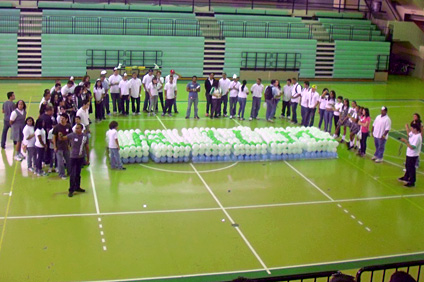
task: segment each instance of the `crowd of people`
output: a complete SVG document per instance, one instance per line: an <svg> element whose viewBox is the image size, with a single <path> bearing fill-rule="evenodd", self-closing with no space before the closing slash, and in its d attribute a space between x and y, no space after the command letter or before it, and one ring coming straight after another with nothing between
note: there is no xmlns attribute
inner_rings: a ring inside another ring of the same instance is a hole
<svg viewBox="0 0 424 282"><path fill-rule="evenodd" d="M8 100L3 103L4 123L1 145L5 149L7 132L11 127L15 150L15 160L20 161L27 158L28 170L40 176L56 171L63 180L70 176L70 192L83 190L79 185L79 175L81 167L89 163L90 114L94 111L96 123L106 119L106 115L129 115L131 101L132 115L140 115L142 89L145 94L142 111L153 116L159 113L159 102L161 106L162 116L172 116L172 112L177 113L177 81L181 76L173 70L164 78L159 70L149 70L140 80L137 73L132 73L130 80L125 72L122 77L116 67L111 75L107 78L107 72L103 70L91 89L90 76L85 76L80 83L76 84L74 78L70 78L64 87L58 79L53 87L45 90L39 106L39 116L35 118L27 116L25 103L22 99L15 103L15 94L11 92L7 93ZM392 126L387 107L382 107L381 112L371 124L370 110L345 97L337 96L335 91L325 88L319 94L317 86L305 81L301 87L296 78L288 79L282 88L278 80L273 80L265 87L259 77L249 90L246 79L239 83L239 78L235 73L230 80L224 72L218 81L212 72L204 82L206 105L205 116L211 119L228 117L234 119L244 120L248 95L253 95L249 120L259 120L259 114L264 97L265 117L266 122L274 123L277 118L277 107L282 100L280 118L305 127L316 126L346 144L349 150L357 149L357 156L365 157L368 137L373 136L376 150L372 158L376 163L382 162L386 143ZM400 139L407 145L406 174L398 180L406 182L405 186L414 187L416 179L416 168L419 162L422 140L422 127L419 114L414 114L414 120L406 128L408 139ZM194 118L199 119L198 107L199 93L203 91L195 75L186 86L188 97L188 105L185 118L189 119L191 115L191 108L194 107ZM123 169L119 156L119 144L117 138L117 122L113 122L108 126L109 148L112 169ZM300 119L298 120L298 107L300 103ZM43 170L43 165L48 167L47 171ZM110 110L110 99L112 106Z"/></svg>

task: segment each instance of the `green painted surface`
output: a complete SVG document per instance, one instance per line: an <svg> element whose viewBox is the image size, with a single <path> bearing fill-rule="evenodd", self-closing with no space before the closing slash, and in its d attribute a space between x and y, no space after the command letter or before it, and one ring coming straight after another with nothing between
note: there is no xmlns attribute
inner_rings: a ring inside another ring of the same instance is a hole
<svg viewBox="0 0 424 282"><path fill-rule="evenodd" d="M206 164L194 164L199 176L189 164L160 165L149 163L145 166L128 164L126 172L111 171L105 153L104 135L107 129L107 122L93 124L91 166L82 171L82 186L87 189L86 194L79 194L70 199L65 195L69 182L58 179L56 173L42 179L27 173L26 162L15 163L10 140L0 156L0 229L4 234L0 252L0 277L5 281L80 281L157 278L176 277L171 281L219 281L233 279L241 275L251 277L269 276L209 192L214 194L274 276L315 271L348 269L353 273L361 266L377 263L401 261L424 258L424 199L424 169L418 168L417 188L406 189L395 179L401 175L405 154L405 147L399 155L399 142L393 138L388 140L384 164L374 164L369 157L360 158L341 145L338 150L339 158L334 160L312 160L308 161ZM390 77L389 83L317 83L319 88L327 87L369 108L374 118L382 105L388 106L393 130L402 131L414 112L424 112L424 103L421 99L423 81L402 77ZM186 108L185 81L179 83L179 114L172 118L158 118L144 116L117 117L121 128L162 129L162 123L168 128L207 127L231 127L239 125L233 120L225 119L211 120L203 117L199 120L185 120L183 112ZM43 89L50 88L53 82L25 81L20 82L3 81L0 85L0 94L14 89L18 99L30 100L29 113L35 117ZM238 122L251 128L270 126L262 120ZM274 126L289 126L286 120L277 120ZM201 96L200 113L204 113L205 105L202 91ZM368 139L369 153L374 151L373 141ZM13 196L3 195L10 191L13 182ZM95 195L98 201L99 215L96 210ZM323 192L330 196L334 202L325 196ZM260 117L266 112L261 108ZM250 113L250 98L247 108Z"/></svg>
<svg viewBox="0 0 424 282"><path fill-rule="evenodd" d="M17 34L0 34L1 49L0 50L0 76L16 76L17 74Z"/></svg>

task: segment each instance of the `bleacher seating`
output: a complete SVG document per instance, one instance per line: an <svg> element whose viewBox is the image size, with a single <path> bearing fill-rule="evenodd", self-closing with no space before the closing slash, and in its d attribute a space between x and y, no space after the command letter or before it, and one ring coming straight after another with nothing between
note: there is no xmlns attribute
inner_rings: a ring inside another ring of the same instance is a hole
<svg viewBox="0 0 424 282"><path fill-rule="evenodd" d="M377 27L369 20L354 19L328 18L319 18L319 22L323 25L330 34L331 38L334 40L344 40L367 41L385 41L385 37Z"/></svg>
<svg viewBox="0 0 424 282"><path fill-rule="evenodd" d="M244 14L259 15L288 16L290 15L289 11L280 9L276 10L253 9L239 8L240 9L229 7L213 7L213 11L217 14Z"/></svg>
<svg viewBox="0 0 424 282"><path fill-rule="evenodd" d="M19 28L19 20L20 10L18 9L13 9L3 8L1 9L0 10L0 33L17 33Z"/></svg>
<svg viewBox="0 0 424 282"><path fill-rule="evenodd" d="M224 71L228 73L239 73L242 59L242 52L269 52L280 53L284 52L291 53L300 53L301 57L300 62L301 62L299 76L302 77L315 77L316 48L317 40L278 39L271 39L257 40L253 41L249 38L226 38L226 54L225 58Z"/></svg>
<svg viewBox="0 0 424 282"><path fill-rule="evenodd" d="M390 55L390 42L370 42L348 41L337 40L335 43L335 60L333 78L348 78L373 79L377 64L378 55Z"/></svg>
<svg viewBox="0 0 424 282"><path fill-rule="evenodd" d="M317 11L316 13L315 11L315 16L321 18L335 18L354 19L362 19L364 18L364 14L360 12L339 12L321 11Z"/></svg>
<svg viewBox="0 0 424 282"><path fill-rule="evenodd" d="M0 76L17 76L17 34L9 33L0 33L0 40L1 44L0 55Z"/></svg>

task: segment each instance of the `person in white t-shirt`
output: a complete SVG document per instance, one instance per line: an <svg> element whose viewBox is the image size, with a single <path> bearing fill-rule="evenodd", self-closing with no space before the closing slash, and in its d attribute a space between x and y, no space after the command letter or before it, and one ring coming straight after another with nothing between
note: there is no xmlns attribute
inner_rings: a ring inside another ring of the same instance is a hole
<svg viewBox="0 0 424 282"><path fill-rule="evenodd" d="M140 115L140 98L142 82L141 81L137 76L137 72L132 72L132 77L128 83L129 83L129 89L131 98L131 102L132 110L133 115Z"/></svg>
<svg viewBox="0 0 424 282"><path fill-rule="evenodd" d="M178 79L182 76L174 71L176 70L171 69L170 72L170 74L165 77L165 84L169 82L170 75L171 76L173 77L173 82L176 86ZM177 99L175 96L173 107L174 105L174 113L177 114L179 113L177 109Z"/></svg>
<svg viewBox="0 0 424 282"><path fill-rule="evenodd" d="M77 111L76 116L78 116L80 119L83 126L83 130L85 129L84 133L89 133L89 123L90 125L89 117L88 108L89 110L90 101L88 100L84 100L83 102L83 106Z"/></svg>
<svg viewBox="0 0 424 282"><path fill-rule="evenodd" d="M402 177L397 180L401 181L406 182L404 186L407 187L415 187L416 177L416 164L421 151L422 141L421 124L415 123L411 125L411 129L407 131L408 136L409 136L408 140L401 138L400 140L405 143L407 147L406 156L406 161L405 165L406 171L403 177Z"/></svg>
<svg viewBox="0 0 424 282"><path fill-rule="evenodd" d="M222 95L221 100L221 107L223 111L223 116L226 117L227 117L227 111L228 99L230 87L230 83L231 83L230 79L227 78L227 75L224 71L222 78L220 79L218 84ZM221 116L221 112L217 115L220 116Z"/></svg>
<svg viewBox="0 0 424 282"><path fill-rule="evenodd" d="M292 96L290 101L292 109L292 118L291 123L296 124L298 123L297 116L297 108L298 104L300 101L301 93L302 89L301 85L299 85L296 78L292 78L292 82L293 86L292 91Z"/></svg>
<svg viewBox="0 0 424 282"><path fill-rule="evenodd" d="M230 104L230 119L232 119L236 114L236 110L237 106L239 89L241 85L238 77L235 73L233 76L233 80L230 84L229 86Z"/></svg>
<svg viewBox="0 0 424 282"><path fill-rule="evenodd" d="M291 113L291 109L290 100L291 102L293 88L292 81L291 79L287 79L287 82L285 86L284 84L283 91L283 101L281 118L285 118L286 116L286 109L287 111L287 118L290 119Z"/></svg>
<svg viewBox="0 0 424 282"><path fill-rule="evenodd" d="M35 172L37 176L47 175L42 169L42 164L44 157L44 155L48 149L46 141L46 132L44 128L44 122L40 117L36 122L34 135L35 134L36 139L34 144L36 149L36 157Z"/></svg>
<svg viewBox="0 0 424 282"><path fill-rule="evenodd" d="M261 78L258 78L255 84L251 87L252 99L252 103L251 114L249 119L251 122L254 118L255 119L259 120L258 115L260 109L261 103L261 99L263 94L264 88Z"/></svg>
<svg viewBox="0 0 424 282"><path fill-rule="evenodd" d="M105 92L102 83L103 82L99 79L98 78L93 88L93 93L95 100L95 115L96 121L100 121L104 119L105 119L104 106L103 101L105 96Z"/></svg>
<svg viewBox="0 0 424 282"><path fill-rule="evenodd" d="M313 85L311 89L306 116L306 126L312 127L314 123L314 119L316 112L316 110L319 104L319 100L320 96L318 92L316 91L317 87L316 85Z"/></svg>
<svg viewBox="0 0 424 282"><path fill-rule="evenodd" d="M143 107L143 112L147 113L148 111L150 99L150 95L148 91L148 86L152 81L154 76L153 74L153 70L151 69L149 69L147 74L143 76L142 83L145 94L144 102Z"/></svg>
<svg viewBox="0 0 424 282"><path fill-rule="evenodd" d="M372 129L372 133L374 140L376 151L372 159L377 163L383 162L383 156L385 149L385 145L389 136L389 132L391 128L391 120L387 114L388 109L383 106L381 110L381 115L377 116L373 124Z"/></svg>
<svg viewBox="0 0 424 282"><path fill-rule="evenodd" d="M304 88L302 89L301 96L301 114L302 120L301 125L305 126L305 127L309 125L309 120L307 120L307 115L309 103L311 96L311 91L309 81L305 81L304 84Z"/></svg>
<svg viewBox="0 0 424 282"><path fill-rule="evenodd" d="M238 97L238 101L240 105L238 113L238 116L240 120L244 120L244 115L247 99L247 95L249 94L249 90L246 84L247 84L247 80L243 80L242 84L239 88Z"/></svg>
<svg viewBox="0 0 424 282"><path fill-rule="evenodd" d="M338 96L334 106L334 124L336 129L339 121L340 115L342 111L343 105L343 98L342 96ZM334 93L336 95L335 91L332 90Z"/></svg>
<svg viewBox="0 0 424 282"><path fill-rule="evenodd" d="M165 97L166 99L165 104L165 108L163 113L162 114L163 117L167 112L169 117L172 117L171 110L172 106L174 103L175 98L177 95L177 86L173 81L173 76L170 76L169 81L170 82L166 83L164 88L165 92Z"/></svg>
<svg viewBox="0 0 424 282"><path fill-rule="evenodd" d="M161 104L162 112L163 112L165 106L164 103L163 90L164 92L165 81L163 77L161 75L161 71L159 70L156 71L156 76L155 76L157 80L158 96L159 100ZM158 111L158 105L155 110L157 113Z"/></svg>
<svg viewBox="0 0 424 282"><path fill-rule="evenodd" d="M331 90L328 98L326 102L326 106L324 114L324 131L330 133L331 135L332 123L333 117L335 109L336 95L335 91Z"/></svg>
<svg viewBox="0 0 424 282"><path fill-rule="evenodd" d="M118 139L118 124L116 121L112 121L109 125L109 129L106 133L106 137L108 144L109 153L110 159L110 164L112 169L122 170L126 170L126 169L122 164L121 158L119 153L120 147L120 145Z"/></svg>
<svg viewBox="0 0 424 282"><path fill-rule="evenodd" d="M329 90L326 88L324 88L320 97L319 98L319 114L320 118L319 121L318 128L321 129L321 126L324 121L324 117L326 109L327 102L329 98Z"/></svg>
<svg viewBox="0 0 424 282"><path fill-rule="evenodd" d="M56 79L55 82L54 86L50 89L50 93L54 93L52 92L55 91L56 87L58 84L61 85L61 80L60 79ZM60 93L60 88L59 91Z"/></svg>
<svg viewBox="0 0 424 282"><path fill-rule="evenodd" d="M36 142L34 127L34 120L32 117L28 117L27 119L26 117L26 124L23 130L23 141L22 143L26 149L27 153L27 165L28 171L33 172L34 172L34 167L36 163L36 157L35 140Z"/></svg>
<svg viewBox="0 0 424 282"><path fill-rule="evenodd" d="M120 93L119 84L122 79L118 72L118 68L114 68L114 73L110 76L108 80L109 82L111 97L112 98L113 114L116 115L117 111L121 112L120 104L121 106L120 97Z"/></svg>
<svg viewBox="0 0 424 282"><path fill-rule="evenodd" d="M122 115L127 116L129 115L129 91L129 83L127 79L128 77L126 73L124 73L123 78L120 82L119 85L120 94L121 104Z"/></svg>
<svg viewBox="0 0 424 282"><path fill-rule="evenodd" d="M148 117L151 113L154 117L156 115L155 110L157 108L158 100L158 86L157 79L155 76L152 81L148 86L148 90L150 95L150 101Z"/></svg>
<svg viewBox="0 0 424 282"><path fill-rule="evenodd" d="M70 95L74 93L75 86L73 81L71 80L69 80L66 85L61 88L61 92L62 96L66 98L69 94Z"/></svg>

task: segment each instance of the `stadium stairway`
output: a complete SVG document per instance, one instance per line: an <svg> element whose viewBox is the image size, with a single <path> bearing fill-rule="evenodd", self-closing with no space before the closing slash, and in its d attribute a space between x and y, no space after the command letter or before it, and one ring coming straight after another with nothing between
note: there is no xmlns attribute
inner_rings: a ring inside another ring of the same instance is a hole
<svg viewBox="0 0 424 282"><path fill-rule="evenodd" d="M312 34L312 38L317 40L318 41L324 41L328 42L329 40L329 34L325 27L317 20L307 20L303 19L302 21L306 26L311 28Z"/></svg>
<svg viewBox="0 0 424 282"><path fill-rule="evenodd" d="M17 40L18 70L18 77L41 77L42 73L42 46L41 42L42 24L42 11L32 8L26 8L22 7L20 12L21 18L19 25L19 28Z"/></svg>
<svg viewBox="0 0 424 282"><path fill-rule="evenodd" d="M334 67L335 51L335 43L325 42L317 42L316 60L315 71L315 77L318 78L332 78L333 74Z"/></svg>

